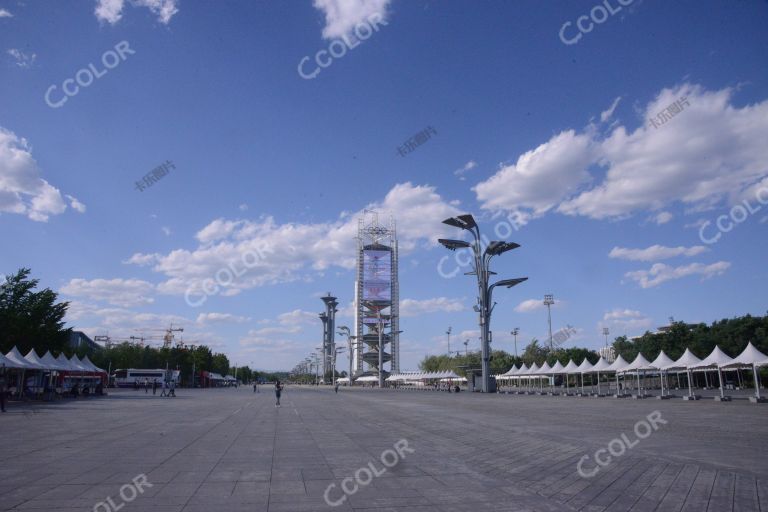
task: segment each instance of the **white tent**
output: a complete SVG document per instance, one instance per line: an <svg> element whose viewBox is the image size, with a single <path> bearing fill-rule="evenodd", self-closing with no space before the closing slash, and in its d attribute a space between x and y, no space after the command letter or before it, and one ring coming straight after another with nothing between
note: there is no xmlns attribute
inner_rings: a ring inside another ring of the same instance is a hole
<svg viewBox="0 0 768 512"><path fill-rule="evenodd" d="M640 371L651 370L657 369L642 355L639 351L636 357L623 371L624 373L634 371L637 377L637 394L640 395Z"/></svg>
<svg viewBox="0 0 768 512"><path fill-rule="evenodd" d="M698 357L696 357L687 347L685 351L680 358L670 365L665 366L663 370L673 370L682 369L686 370L689 390L689 397L696 399L692 392L691 375L690 368L702 362Z"/></svg>
<svg viewBox="0 0 768 512"><path fill-rule="evenodd" d="M43 361L41 359L34 350L35 349L31 349L25 357L24 355L24 359L43 369L50 370L51 368Z"/></svg>
<svg viewBox="0 0 768 512"><path fill-rule="evenodd" d="M545 361L543 365L539 369L537 373L539 375L549 375L551 371L551 368L549 364ZM540 392L544 393L543 392L543 381L544 380L540 379Z"/></svg>
<svg viewBox="0 0 768 512"><path fill-rule="evenodd" d="M568 390L568 374L578 374L579 372L578 367L571 358L568 363L563 369L563 373L565 373L566 391L567 394L570 394Z"/></svg>
<svg viewBox="0 0 768 512"><path fill-rule="evenodd" d="M44 366L35 362L26 359L18 350L15 346L4 356L9 360L13 361L16 365L17 368L21 368L27 370L40 370L44 369Z"/></svg>
<svg viewBox="0 0 768 512"><path fill-rule="evenodd" d="M721 368L730 364L733 363L733 359L728 356L716 345L711 354L699 363L691 367L691 369L699 371L705 371L709 369L716 369L718 374L720 389L720 396L722 400L724 397L724 390L722 378L722 372Z"/></svg>
<svg viewBox="0 0 768 512"><path fill-rule="evenodd" d="M21 369L27 367L28 362L21 363L7 357L0 352L0 368L12 368Z"/></svg>
<svg viewBox="0 0 768 512"><path fill-rule="evenodd" d="M49 351L40 359L49 367L57 370L68 370L70 367L62 365Z"/></svg>
<svg viewBox="0 0 768 512"><path fill-rule="evenodd" d="M616 358L614 362L608 367L607 371L615 372L616 386L617 388L616 393L617 398L622 395L619 391L619 387L618 374L624 370L629 364L623 358L619 353Z"/></svg>
<svg viewBox="0 0 768 512"><path fill-rule="evenodd" d="M584 393L584 373L591 373L594 367L589 361L586 357L585 357L582 363L579 365L578 370L581 376L581 388L582 396Z"/></svg>
<svg viewBox="0 0 768 512"><path fill-rule="evenodd" d="M759 367L768 365L768 356L762 353L753 346L749 341L743 352L733 359L731 363L728 363L722 367L738 367L742 365L747 365L751 366L753 373L755 388L755 395L758 401L760 400L759 381L757 368Z"/></svg>
<svg viewBox="0 0 768 512"><path fill-rule="evenodd" d="M90 360L86 354L83 359L82 361L83 365L95 372L106 373L103 369L99 368L93 364Z"/></svg>
<svg viewBox="0 0 768 512"><path fill-rule="evenodd" d="M666 371L664 370L667 366L675 364L673 360L667 356L662 349L659 354L650 364L655 368L660 369L661 396L664 397L665 389L664 385L665 383ZM667 384L667 394L669 391L669 387Z"/></svg>
<svg viewBox="0 0 768 512"><path fill-rule="evenodd" d="M598 387L598 395L601 396L600 385L600 372L603 371L603 372L610 371L611 364L606 361L601 355L599 359L594 365L591 370L597 373Z"/></svg>

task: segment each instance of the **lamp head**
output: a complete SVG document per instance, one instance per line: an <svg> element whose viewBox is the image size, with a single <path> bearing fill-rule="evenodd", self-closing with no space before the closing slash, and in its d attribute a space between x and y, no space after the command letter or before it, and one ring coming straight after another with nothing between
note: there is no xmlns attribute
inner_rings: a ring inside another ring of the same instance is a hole
<svg viewBox="0 0 768 512"><path fill-rule="evenodd" d="M438 239L439 243L448 249L454 251L461 248L467 248L472 245L468 242L460 240L444 239Z"/></svg>

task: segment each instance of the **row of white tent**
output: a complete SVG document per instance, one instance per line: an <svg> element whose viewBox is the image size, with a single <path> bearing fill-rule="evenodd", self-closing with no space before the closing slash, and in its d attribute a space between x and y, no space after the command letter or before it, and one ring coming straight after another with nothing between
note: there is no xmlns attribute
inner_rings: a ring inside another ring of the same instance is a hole
<svg viewBox="0 0 768 512"><path fill-rule="evenodd" d="M0 368L4 368L28 370L59 371L85 373L106 373L104 370L97 367L89 360L87 355L81 360L75 355L69 359L62 353L58 357L54 357L48 350L43 357L39 357L34 349L30 349L29 353L24 357L15 346L8 353L4 355L0 352Z"/></svg>
<svg viewBox="0 0 768 512"><path fill-rule="evenodd" d="M630 364L619 355L613 363L609 363L602 357L593 365L586 359L578 366L572 359L564 367L558 360L552 367L546 362L540 367L535 363L530 367L524 364L518 368L514 366L504 374L497 376L497 380L516 380L558 375L582 375L594 373L601 373L615 373L618 381L618 374L634 373L639 377L640 373L648 371L661 373L686 371L688 375L689 392L692 396L690 371L717 371L720 382L720 392L723 396L722 370L752 369L754 376L756 392L759 399L759 387L757 368L768 365L768 357L756 348L750 342L741 354L734 358L729 357L716 345L711 354L703 360L698 358L688 348L675 362L662 351L654 361L650 362L640 353Z"/></svg>

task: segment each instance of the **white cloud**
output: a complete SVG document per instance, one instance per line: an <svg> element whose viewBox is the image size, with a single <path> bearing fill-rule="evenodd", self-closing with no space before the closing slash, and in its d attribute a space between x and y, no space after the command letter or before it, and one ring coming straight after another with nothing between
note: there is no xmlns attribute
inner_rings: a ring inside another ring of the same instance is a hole
<svg viewBox="0 0 768 512"><path fill-rule="evenodd" d="M662 225L667 223L673 219L673 214L667 211L662 211L650 217L650 220L658 225Z"/></svg>
<svg viewBox="0 0 768 512"><path fill-rule="evenodd" d="M71 296L109 303L117 306L128 307L153 303L154 284L138 279L127 279L117 278L109 280L101 279L88 280L76 278L60 288L61 293Z"/></svg>
<svg viewBox="0 0 768 512"><path fill-rule="evenodd" d="M201 245L192 250L176 249L167 254L135 254L126 263L144 265L153 264L153 270L166 275L168 279L158 285L158 292L172 294L183 294L191 286L197 291L204 280L230 272L238 274L223 295L234 295L243 290L274 283L288 282L304 279L332 266L347 269L354 269L358 218L363 214L361 210L354 214L343 213L337 221L313 224L278 224L272 216L254 220L238 220L216 219L199 231L196 236ZM382 220L386 219L385 212L394 212L398 223L398 238L400 253L407 254L419 245L434 246L438 237L451 235L453 229L441 224L441 220L462 212L443 200L433 187L404 184L395 185L380 202L367 205L366 209L382 212Z"/></svg>
<svg viewBox="0 0 768 512"><path fill-rule="evenodd" d="M550 211L599 219L620 219L641 211L657 211L666 206L681 202L691 211L700 211L724 201L735 203L751 186L768 175L768 144L764 144L764 134L768 132L768 100L741 107L733 105L733 89L708 91L697 85L684 84L660 91L642 112L643 118L650 118L680 98L686 96L688 105L670 121L657 129L644 125L632 131L620 124L605 137L591 124L579 133L572 130L560 133L535 149L520 156L516 164L504 167L489 179L473 188L484 209L513 211L524 210L528 215L538 216Z"/></svg>
<svg viewBox="0 0 768 512"><path fill-rule="evenodd" d="M240 204L238 208L241 211L247 211L248 209L248 205L244 203L242 204Z"/></svg>
<svg viewBox="0 0 768 512"><path fill-rule="evenodd" d="M379 14L383 20L386 20L387 14L386 10L391 0L313 0L314 7L324 13L326 24L322 33L324 38L329 39L337 38L351 34L355 26L360 23L366 23L370 15Z"/></svg>
<svg viewBox="0 0 768 512"><path fill-rule="evenodd" d="M561 133L542 145L520 156L515 164L502 167L495 175L473 188L484 209L520 211L527 210L532 216L540 216L555 207L564 198L576 192L578 187L590 181L591 176L587 169L595 158L592 137L586 134L577 134L573 129Z"/></svg>
<svg viewBox="0 0 768 512"><path fill-rule="evenodd" d="M410 299L401 300L400 305L400 315L404 317L416 317L425 314L440 312L456 312L463 311L465 307L462 301L458 299L451 299L444 297L435 298L422 300Z"/></svg>
<svg viewBox="0 0 768 512"><path fill-rule="evenodd" d="M728 262L724 261L720 261L709 265L698 263L693 263L685 266L673 267L660 263L656 263L648 270L639 270L626 273L625 276L635 281L643 288L649 288L657 286L667 281L681 278L692 275L701 275L704 280L722 274L732 265Z"/></svg>
<svg viewBox="0 0 768 512"><path fill-rule="evenodd" d="M130 4L137 7L147 7L158 19L158 21L164 24L168 24L173 16L178 12L178 0L129 0ZM94 14L99 21L106 22L113 25L117 23L122 17L125 4L125 0L97 0Z"/></svg>
<svg viewBox="0 0 768 512"><path fill-rule="evenodd" d="M169 227L163 226L162 228L161 226L161 230L166 236L170 236L172 232L172 231Z"/></svg>
<svg viewBox="0 0 768 512"><path fill-rule="evenodd" d="M31 153L31 147L25 139L17 136L12 132L0 127L0 212L20 214L25 215L32 220L43 222L47 221L49 216L63 213L67 206L59 190L40 177L39 169Z"/></svg>
<svg viewBox="0 0 768 512"><path fill-rule="evenodd" d="M462 182L466 179L464 175L469 171L477 167L477 163L473 160L468 161L462 168L455 170L453 174L458 177Z"/></svg>
<svg viewBox="0 0 768 512"><path fill-rule="evenodd" d="M529 299L523 301L513 309L517 312L525 313L535 311L544 308L543 299Z"/></svg>
<svg viewBox="0 0 768 512"><path fill-rule="evenodd" d="M0 18L13 17L13 14L7 10L2 8L0 8Z"/></svg>
<svg viewBox="0 0 768 512"><path fill-rule="evenodd" d="M633 261L656 261L681 256L692 257L708 251L707 247L699 246L686 247L682 246L674 247L669 247L658 245L654 245L643 249L633 249L618 247L614 247L609 254L609 258L623 259Z"/></svg>
<svg viewBox="0 0 768 512"><path fill-rule="evenodd" d="M12 56L15 60L15 64L19 67L27 69L31 67L34 63L36 59L36 53L25 53L18 49L13 48L7 50L7 53Z"/></svg>
<svg viewBox="0 0 768 512"><path fill-rule="evenodd" d="M248 322L250 318L242 316L233 315L228 313L220 313L213 312L209 313L200 313L195 322L199 324L220 323L241 323Z"/></svg>
<svg viewBox="0 0 768 512"><path fill-rule="evenodd" d="M643 332L648 329L653 325L653 320L639 311L627 309L615 309L604 314L600 327L610 327L612 331L618 331L624 333L632 333Z"/></svg>
<svg viewBox="0 0 768 512"><path fill-rule="evenodd" d="M87 206L82 203L76 198L70 195L66 195L66 197L70 202L70 206L76 211L80 213L85 213L86 211L86 207Z"/></svg>
<svg viewBox="0 0 768 512"><path fill-rule="evenodd" d="M278 315L277 319L280 324L285 325L314 324L320 325L320 320L317 312L315 313L296 309L292 311Z"/></svg>
<svg viewBox="0 0 768 512"><path fill-rule="evenodd" d="M600 118L601 122L605 122L611 118L621 99L621 95L615 99L610 107L606 110L602 112Z"/></svg>

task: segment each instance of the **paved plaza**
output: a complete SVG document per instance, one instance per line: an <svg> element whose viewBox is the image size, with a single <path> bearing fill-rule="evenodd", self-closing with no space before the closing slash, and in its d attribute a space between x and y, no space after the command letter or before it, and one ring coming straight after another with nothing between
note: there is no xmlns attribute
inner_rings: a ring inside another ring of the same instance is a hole
<svg viewBox="0 0 768 512"><path fill-rule="evenodd" d="M178 398L161 398L130 390L112 390L110 397L45 404L14 405L0 419L0 510L208 512L216 510L286 512L346 510L394 511L680 511L768 511L768 451L766 447L768 404L607 399L348 389L335 394L329 389L286 387L280 408L274 407L274 393L266 386L259 395L243 387L238 389L178 390ZM611 461L600 467L594 460Z"/></svg>

